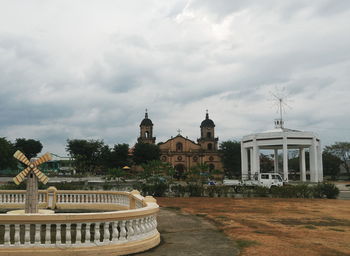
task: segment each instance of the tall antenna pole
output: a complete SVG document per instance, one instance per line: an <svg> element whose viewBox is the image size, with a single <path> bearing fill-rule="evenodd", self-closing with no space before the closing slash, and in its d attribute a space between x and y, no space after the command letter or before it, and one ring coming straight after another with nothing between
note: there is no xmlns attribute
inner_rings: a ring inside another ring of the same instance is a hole
<svg viewBox="0 0 350 256"><path fill-rule="evenodd" d="M279 115L279 119L276 119L275 122L275 127L278 128L282 128L284 127L283 112L283 110L284 112L286 107L290 107L286 102L285 97L287 97L280 94L276 94L271 92L272 95L275 99L277 104Z"/></svg>
<svg viewBox="0 0 350 256"><path fill-rule="evenodd" d="M282 109L282 98L279 98L279 104L280 118L281 122L283 120L282 113L283 112Z"/></svg>

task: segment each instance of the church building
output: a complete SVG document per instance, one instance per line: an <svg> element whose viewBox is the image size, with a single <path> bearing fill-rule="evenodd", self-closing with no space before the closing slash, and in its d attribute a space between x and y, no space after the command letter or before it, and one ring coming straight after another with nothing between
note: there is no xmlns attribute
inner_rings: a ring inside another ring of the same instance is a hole
<svg viewBox="0 0 350 256"><path fill-rule="evenodd" d="M207 164L211 170L223 170L221 160L218 151L218 137L215 137L215 124L209 117L208 111L205 118L201 123L200 128L200 137L196 142L185 137L180 134L167 140L167 141L158 143L161 153L160 160L172 164L175 168L178 175L181 176L193 167L199 164ZM155 144L156 139L153 135L153 122L148 118L148 114L146 111L145 116L140 125L140 137L138 138L138 142Z"/></svg>

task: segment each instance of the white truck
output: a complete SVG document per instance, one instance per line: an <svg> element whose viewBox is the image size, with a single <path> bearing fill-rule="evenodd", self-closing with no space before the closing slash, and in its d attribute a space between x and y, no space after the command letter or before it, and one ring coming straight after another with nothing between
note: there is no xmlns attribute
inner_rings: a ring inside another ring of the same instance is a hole
<svg viewBox="0 0 350 256"><path fill-rule="evenodd" d="M234 180L224 179L223 181L223 185L229 186L233 186L234 187L236 191L241 189L238 188L245 186L248 187L258 186L261 186L269 188L274 187L278 187L283 186L283 180L281 176L277 173L259 173L254 176L254 179L248 180Z"/></svg>

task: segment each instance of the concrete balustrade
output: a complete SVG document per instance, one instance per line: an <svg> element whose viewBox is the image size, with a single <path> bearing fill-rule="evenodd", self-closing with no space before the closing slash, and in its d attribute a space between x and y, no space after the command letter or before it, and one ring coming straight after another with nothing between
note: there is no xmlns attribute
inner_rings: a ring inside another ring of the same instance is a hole
<svg viewBox="0 0 350 256"><path fill-rule="evenodd" d="M45 208L71 209L108 210L112 209L114 211L90 213L29 214L0 214L0 255L74 255L123 255L143 251L153 247L159 244L160 238L157 228L156 215L158 211L158 206L154 197L142 197L138 191L127 192L83 191L59 191L51 187L46 191L40 191L39 200ZM22 208L25 202L24 191L0 191L1 208L10 208Z"/></svg>

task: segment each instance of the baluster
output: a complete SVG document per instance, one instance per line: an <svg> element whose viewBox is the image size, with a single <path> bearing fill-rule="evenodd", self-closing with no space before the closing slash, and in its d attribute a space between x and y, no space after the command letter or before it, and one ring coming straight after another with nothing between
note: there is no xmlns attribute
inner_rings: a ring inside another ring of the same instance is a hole
<svg viewBox="0 0 350 256"><path fill-rule="evenodd" d="M126 222L127 221L123 220L121 222L120 231L120 235L119 240L122 241L126 240L126 236L127 234L125 226Z"/></svg>
<svg viewBox="0 0 350 256"><path fill-rule="evenodd" d="M4 240L4 244L6 245L10 245L10 224L5 224L5 229Z"/></svg>
<svg viewBox="0 0 350 256"><path fill-rule="evenodd" d="M157 219L155 215L153 217L153 228L156 232L157 226Z"/></svg>
<svg viewBox="0 0 350 256"><path fill-rule="evenodd" d="M30 224L25 224L25 228L24 241L26 245L30 244Z"/></svg>
<svg viewBox="0 0 350 256"><path fill-rule="evenodd" d="M94 193L92 196L92 203L96 203L96 195Z"/></svg>
<svg viewBox="0 0 350 256"><path fill-rule="evenodd" d="M116 242L118 240L119 232L117 226L118 228L118 221L114 221L113 223L112 221L112 242Z"/></svg>
<svg viewBox="0 0 350 256"><path fill-rule="evenodd" d="M127 223L128 236L128 240L132 240L134 239L134 235L135 233L133 228L132 225L133 220L128 220Z"/></svg>
<svg viewBox="0 0 350 256"><path fill-rule="evenodd" d="M109 222L105 222L104 224L104 228L103 241L105 243L109 243L110 241L110 235L109 226Z"/></svg>
<svg viewBox="0 0 350 256"><path fill-rule="evenodd" d="M71 223L67 223L66 226L66 244L71 244L72 240L71 242Z"/></svg>
<svg viewBox="0 0 350 256"><path fill-rule="evenodd" d="M142 218L140 220L140 227L142 231L142 235L145 235L147 233L147 229L145 225L145 220L146 219Z"/></svg>
<svg viewBox="0 0 350 256"><path fill-rule="evenodd" d="M56 245L60 245L61 243L61 224L56 224Z"/></svg>
<svg viewBox="0 0 350 256"><path fill-rule="evenodd" d="M51 244L51 224L46 224L45 233L45 244Z"/></svg>
<svg viewBox="0 0 350 256"><path fill-rule="evenodd" d="M136 240L140 234L140 229L138 225L138 220L136 219L134 221L133 219L133 224L134 234L135 232L134 236Z"/></svg>
<svg viewBox="0 0 350 256"><path fill-rule="evenodd" d="M14 203L17 203L17 194L14 194Z"/></svg>
<svg viewBox="0 0 350 256"><path fill-rule="evenodd" d="M35 224L35 228L34 239L34 243L36 244L40 244L41 242L40 237L41 229L40 231L41 225L39 224Z"/></svg>
<svg viewBox="0 0 350 256"><path fill-rule="evenodd" d="M76 242L74 243L78 244L81 244L81 239L82 225L81 223L77 223L76 226Z"/></svg>
<svg viewBox="0 0 350 256"><path fill-rule="evenodd" d="M100 223L95 223L95 232L94 241L95 243L99 243L100 241Z"/></svg>
<svg viewBox="0 0 350 256"><path fill-rule="evenodd" d="M14 229L14 233L15 231L14 236L14 243L15 245L19 245L20 243L20 228L19 224L15 224Z"/></svg>
<svg viewBox="0 0 350 256"><path fill-rule="evenodd" d="M147 217L147 221L148 229L149 232L153 230L152 229L151 217Z"/></svg>
<svg viewBox="0 0 350 256"><path fill-rule="evenodd" d="M150 217L146 217L147 231L150 232L152 230L151 219Z"/></svg>
<svg viewBox="0 0 350 256"><path fill-rule="evenodd" d="M90 233L91 231L90 232L91 227L91 223L86 223L85 234L85 243L90 243L91 237Z"/></svg>

